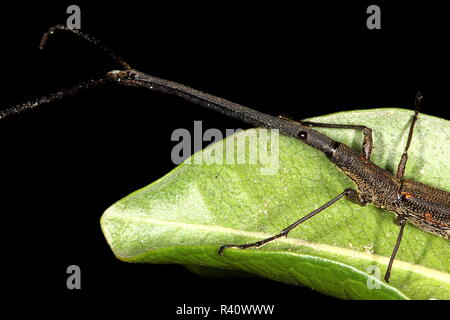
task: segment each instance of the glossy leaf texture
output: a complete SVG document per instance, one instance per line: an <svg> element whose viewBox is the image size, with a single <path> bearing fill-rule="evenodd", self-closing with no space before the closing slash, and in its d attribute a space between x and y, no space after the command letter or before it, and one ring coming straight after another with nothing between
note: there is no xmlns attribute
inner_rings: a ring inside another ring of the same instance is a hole
<svg viewBox="0 0 450 320"><path fill-rule="evenodd" d="M435 236L408 224L394 265L390 283L385 283L382 279L399 230L393 222L394 214L370 205L361 207L343 199L293 230L287 238L281 238L258 249L227 249L222 257L216 253L220 245L254 242L274 234L339 194L347 187L355 187L352 181L336 168L323 154L293 138L279 135L277 148L275 134L268 134L269 139L262 139L264 129L251 129L239 132L200 151L162 178L122 199L108 209L101 218L101 226L108 243L116 256L126 262L173 263L201 267L220 274L221 270L239 270L286 283L306 286L323 293L344 299L450 299L450 241ZM420 114L413 137L405 176L450 192L450 163L447 158L450 147L450 121ZM394 173L405 145L413 111L387 108L344 112L314 118L308 120L326 123L363 124L373 129L374 139L373 162ZM348 145L357 150L361 150L362 132L338 129L317 129L332 138ZM254 153L255 140L260 150L270 150L271 160L260 156L249 157ZM225 162L228 150L231 154L228 163L218 163L221 156ZM239 149L239 142L248 139L244 148ZM246 164L235 163L244 156Z"/></svg>

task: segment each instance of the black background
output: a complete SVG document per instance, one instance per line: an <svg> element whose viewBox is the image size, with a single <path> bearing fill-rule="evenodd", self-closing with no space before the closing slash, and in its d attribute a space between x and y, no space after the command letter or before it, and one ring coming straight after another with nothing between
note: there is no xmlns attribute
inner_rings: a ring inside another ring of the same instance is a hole
<svg viewBox="0 0 450 320"><path fill-rule="evenodd" d="M119 68L100 51L70 34L60 32L49 40L46 50L39 52L38 45L42 33L53 24L65 23L67 5L80 4L82 30L96 36L125 58L135 68L154 75L179 82L275 115L283 114L300 119L344 110L381 107L411 107L417 90L424 93L423 112L448 119L449 36L444 7L406 2L397 6L378 1L382 11L382 30L366 29L366 9L372 2L353 4L318 2L298 5L249 3L245 6L237 2L187 4L147 2L146 6L133 2L95 4L75 2L3 5L1 20L1 86L0 107L5 108L103 74L107 71ZM203 120L203 128L249 128L246 124L173 97L140 89L111 85L85 92L2 121L0 127L1 151L1 170L2 258L9 295L21 297L26 294L52 301L98 302L100 297L107 297L112 306L143 299L150 311L173 316L176 306L185 304L208 305L226 303L276 303L279 314L308 306L309 302L332 303L333 299L305 288L290 286L263 279L204 279L192 274L179 265L132 265L116 260L103 238L99 224L101 213L117 200L161 177L174 167L169 156L174 143L170 141L171 132L178 128L193 129L193 120ZM80 265L82 272L82 291L69 291L66 287L66 267L72 264Z"/></svg>

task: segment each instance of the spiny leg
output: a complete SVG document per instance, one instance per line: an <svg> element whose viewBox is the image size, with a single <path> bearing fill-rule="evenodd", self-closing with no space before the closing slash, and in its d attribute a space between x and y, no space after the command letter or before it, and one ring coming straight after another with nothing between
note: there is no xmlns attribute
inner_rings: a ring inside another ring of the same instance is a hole
<svg viewBox="0 0 450 320"><path fill-rule="evenodd" d="M409 132L407 142L405 149L398 166L397 173L396 175L398 179L402 179L403 178L408 158L408 150L411 143L413 132L416 122L418 118L418 114L420 109L421 101L423 97L420 91L416 93L415 102L415 112L413 117L412 120Z"/></svg>
<svg viewBox="0 0 450 320"><path fill-rule="evenodd" d="M290 225L284 229L279 233L275 235L262 240L256 242L238 245L234 244L230 244L221 246L218 251L219 255L223 255L223 251L228 248L234 248L245 249L253 247L259 247L278 238L285 236L287 237L288 233L293 229L305 221L309 219L330 206L336 202L343 197L355 192L352 188L347 188L340 194L320 207L316 209L302 218Z"/></svg>
<svg viewBox="0 0 450 320"><path fill-rule="evenodd" d="M399 249L400 245L403 235L404 228L406 224L406 219L402 218L404 217L397 216L395 220L395 223L400 226L400 230L397 239L395 246L390 258L386 273L384 278L386 282L389 282L389 280L393 263L395 259L397 253Z"/></svg>
<svg viewBox="0 0 450 320"><path fill-rule="evenodd" d="M363 130L364 139L363 144L363 153L365 158L369 161L371 155L373 146L372 129L363 125L358 125L336 124L319 123L304 121L300 121L301 124L305 126L314 127L331 128L348 129Z"/></svg>

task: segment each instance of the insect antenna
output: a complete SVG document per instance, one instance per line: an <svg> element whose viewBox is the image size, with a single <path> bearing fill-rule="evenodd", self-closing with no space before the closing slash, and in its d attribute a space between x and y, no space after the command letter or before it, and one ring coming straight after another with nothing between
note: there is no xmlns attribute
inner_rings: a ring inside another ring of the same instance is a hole
<svg viewBox="0 0 450 320"><path fill-rule="evenodd" d="M99 86L111 80L113 73L109 72L105 77L98 79L92 79L68 88L62 89L53 93L44 96L37 99L26 102L4 110L0 110L0 119L32 109L44 104L59 100L67 96L75 94L82 90ZM45 32L42 37L40 43L39 48L43 50L50 36L59 30L70 32L103 50L113 61L121 65L126 70L132 70L131 66L121 57L118 55L106 45L94 37L78 30L69 28L63 25L54 25Z"/></svg>
<svg viewBox="0 0 450 320"><path fill-rule="evenodd" d="M130 65L120 56L118 55L108 46L99 40L92 36L84 33L77 29L72 29L67 27L63 25L54 25L45 32L42 37L40 42L39 49L43 50L50 36L54 34L58 30L70 32L83 39L104 51L111 59L122 66L126 70L132 69Z"/></svg>
<svg viewBox="0 0 450 320"><path fill-rule="evenodd" d="M90 88L99 86L105 83L110 80L108 76L107 77L98 79L94 79L80 83L80 84L67 88L57 91L34 100L29 101L15 106L4 110L0 110L0 119L3 119L7 117L12 115L21 113L24 111L32 109L44 104L59 100L69 95L73 95L82 90Z"/></svg>

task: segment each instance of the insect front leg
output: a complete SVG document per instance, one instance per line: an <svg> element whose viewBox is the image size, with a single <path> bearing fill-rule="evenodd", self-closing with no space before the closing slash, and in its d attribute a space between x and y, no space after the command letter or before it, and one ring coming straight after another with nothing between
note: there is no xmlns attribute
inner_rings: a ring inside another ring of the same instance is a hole
<svg viewBox="0 0 450 320"><path fill-rule="evenodd" d="M350 192L346 195L346 199L352 202L361 206L365 206L368 202L364 200L364 199L356 190L350 189Z"/></svg>
<svg viewBox="0 0 450 320"><path fill-rule="evenodd" d="M363 147L363 151L364 157L368 160L370 160L371 152L372 154L373 144L372 129L366 126L362 125L333 124L321 123L309 122L301 121L300 123L305 126L312 127L333 128L344 129L348 129L363 130L364 139L362 147Z"/></svg>
<svg viewBox="0 0 450 320"><path fill-rule="evenodd" d="M353 194L357 194L356 191L350 188L347 188L340 194L320 207L316 209L302 218L290 225L284 229L279 233L275 235L262 240L256 242L238 245L236 244L229 244L221 246L218 251L219 255L223 255L224 250L228 248L234 248L245 249L255 247L259 247L267 243L284 236L287 237L288 233L293 229L302 223L311 218L317 214L330 206L336 202L343 197Z"/></svg>

